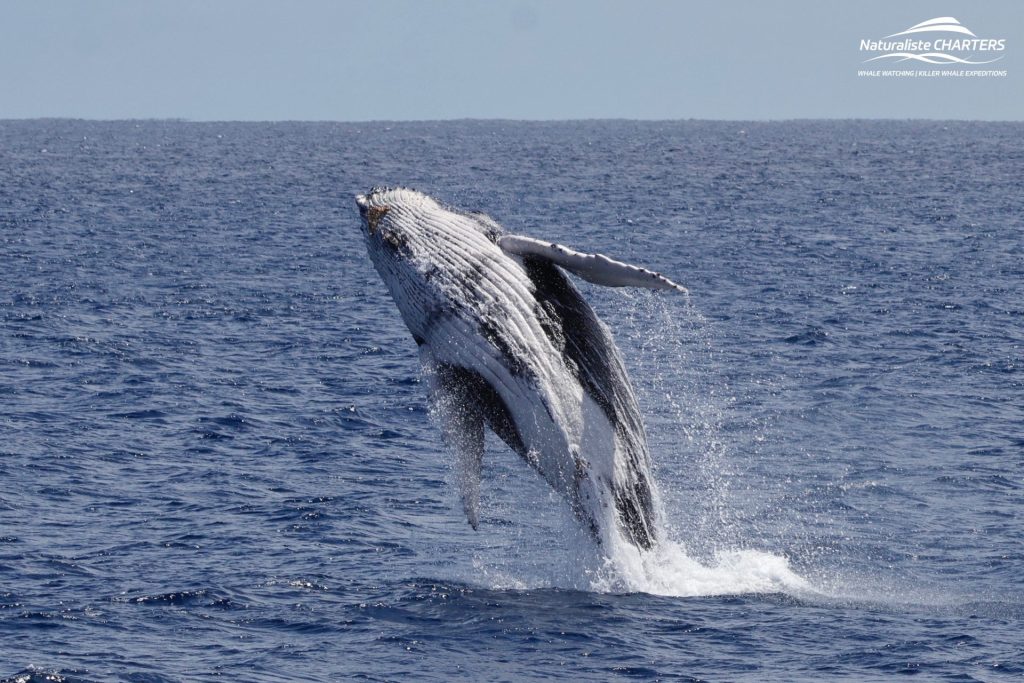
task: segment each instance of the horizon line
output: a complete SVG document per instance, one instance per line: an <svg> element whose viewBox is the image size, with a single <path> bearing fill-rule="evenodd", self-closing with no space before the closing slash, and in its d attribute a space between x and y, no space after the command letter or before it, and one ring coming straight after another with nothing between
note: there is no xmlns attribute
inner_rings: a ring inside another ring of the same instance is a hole
<svg viewBox="0 0 1024 683"><path fill-rule="evenodd" d="M798 117L776 118L705 118L701 117L663 118L600 117L556 118L467 117L410 119L322 119L318 118L272 119L213 119L170 116L166 117L135 117L113 118L67 116L0 117L0 123L34 121L77 121L102 123L135 122L216 123L270 124L287 123L383 124L457 123L462 122L487 123L570 123L603 122L664 123L693 122L748 123L774 123L828 121L873 121L974 123L1023 123L1024 119L978 118L874 117Z"/></svg>

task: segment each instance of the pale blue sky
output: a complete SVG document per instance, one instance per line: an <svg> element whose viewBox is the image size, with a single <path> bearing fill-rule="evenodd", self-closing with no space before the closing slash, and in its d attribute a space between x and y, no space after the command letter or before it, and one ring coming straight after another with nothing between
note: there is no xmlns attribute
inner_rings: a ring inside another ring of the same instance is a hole
<svg viewBox="0 0 1024 683"><path fill-rule="evenodd" d="M395 120L468 118L561 119L581 118L710 119L863 118L1024 119L1024 2L1016 0L986 2L858 1L705 2L566 0L361 0L357 1L159 0L0 0L0 118L54 117L115 118L183 118L201 120ZM1005 38L1007 47L999 66L1009 74L1003 79L868 79L855 75L863 59L857 48L861 38L880 38L936 16L954 16L981 38Z"/></svg>

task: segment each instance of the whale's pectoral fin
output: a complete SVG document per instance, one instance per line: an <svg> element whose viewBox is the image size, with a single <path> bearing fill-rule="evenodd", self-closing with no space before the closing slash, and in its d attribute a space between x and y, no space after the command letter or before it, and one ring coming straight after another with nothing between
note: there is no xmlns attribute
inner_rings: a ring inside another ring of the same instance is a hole
<svg viewBox="0 0 1024 683"><path fill-rule="evenodd" d="M632 286L656 289L669 289L689 293L686 289L658 273L645 268L620 262L603 255L578 252L562 245L546 242L529 237L514 235L506 235L498 239L498 246L509 254L520 256L533 256L545 259L592 283L608 286Z"/></svg>
<svg viewBox="0 0 1024 683"><path fill-rule="evenodd" d="M440 424L444 440L455 457L455 473L465 513L471 526L476 530L479 524L480 485L484 444L484 417L477 406L469 385L464 381L458 368L445 364L432 364L425 360L424 364L430 384L431 409Z"/></svg>

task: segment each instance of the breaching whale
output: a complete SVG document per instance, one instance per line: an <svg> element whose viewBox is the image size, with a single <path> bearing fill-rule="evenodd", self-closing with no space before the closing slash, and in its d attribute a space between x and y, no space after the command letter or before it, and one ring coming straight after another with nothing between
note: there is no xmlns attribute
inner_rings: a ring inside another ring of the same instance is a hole
<svg viewBox="0 0 1024 683"><path fill-rule="evenodd" d="M597 284L687 291L660 274L608 258L524 236L508 235L490 216L447 207L423 193L405 188L376 188L356 197L368 252L416 342L429 388L431 410L454 457L461 499L470 524L477 529L485 424L566 498L576 516L600 544L616 531L638 548L649 549L656 543L650 454L635 394L611 334L562 270Z"/></svg>

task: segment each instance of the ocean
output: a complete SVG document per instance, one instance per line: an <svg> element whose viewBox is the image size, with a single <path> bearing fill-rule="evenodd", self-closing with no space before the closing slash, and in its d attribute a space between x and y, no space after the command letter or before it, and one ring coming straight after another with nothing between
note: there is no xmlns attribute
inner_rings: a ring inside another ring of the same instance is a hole
<svg viewBox="0 0 1024 683"><path fill-rule="evenodd" d="M2 681L170 681L889 680L912 673L922 680L997 681L1024 676L1024 124L914 121L658 122L221 123L31 120L0 122L0 675ZM454 206L488 212L507 229L656 269L689 288L690 296L578 285L616 337L639 396L653 456L664 541L637 562L604 556L538 475L491 434L485 455L480 529L473 532L462 514L449 457L428 414L415 344L366 254L353 195L380 184L414 186Z"/></svg>

